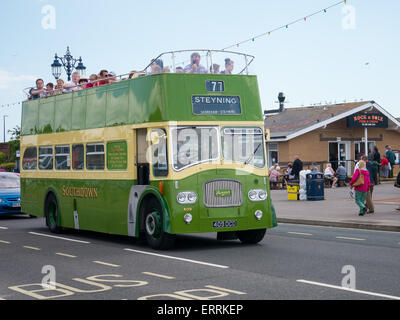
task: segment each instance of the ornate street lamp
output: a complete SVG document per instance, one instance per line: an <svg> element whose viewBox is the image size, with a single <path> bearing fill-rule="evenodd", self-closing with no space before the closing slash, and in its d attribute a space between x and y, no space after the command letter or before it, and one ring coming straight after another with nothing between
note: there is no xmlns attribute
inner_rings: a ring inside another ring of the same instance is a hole
<svg viewBox="0 0 400 320"><path fill-rule="evenodd" d="M71 76L73 72L74 68L78 73L79 71L80 76L84 76L85 74L86 68L83 64L81 56L79 59L74 59L70 52L69 47L67 47L67 51L64 57L59 57L56 53L55 58L55 59L52 65L51 64L52 72L53 76L57 79L61 76L62 71L62 67L64 67L68 77L68 81L71 81Z"/></svg>

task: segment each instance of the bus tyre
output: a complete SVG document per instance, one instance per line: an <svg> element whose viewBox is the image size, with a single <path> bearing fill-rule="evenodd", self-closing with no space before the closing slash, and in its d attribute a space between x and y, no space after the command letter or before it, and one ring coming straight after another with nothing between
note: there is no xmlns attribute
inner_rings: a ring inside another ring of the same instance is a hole
<svg viewBox="0 0 400 320"><path fill-rule="evenodd" d="M256 244L260 242L264 238L266 231L266 229L261 229L257 230L253 230L239 231L238 233L238 237L240 241L244 244Z"/></svg>
<svg viewBox="0 0 400 320"><path fill-rule="evenodd" d="M46 223L49 229L52 233L60 233L62 229L58 226L59 216L59 212L57 200L55 196L51 193L47 198L45 204L45 211Z"/></svg>
<svg viewBox="0 0 400 320"><path fill-rule="evenodd" d="M175 240L175 236L167 233L163 231L163 221L162 210L161 206L158 201L152 200L148 203L144 216L144 229L145 235L148 245L154 249L161 250L167 250L171 248L174 244Z"/></svg>

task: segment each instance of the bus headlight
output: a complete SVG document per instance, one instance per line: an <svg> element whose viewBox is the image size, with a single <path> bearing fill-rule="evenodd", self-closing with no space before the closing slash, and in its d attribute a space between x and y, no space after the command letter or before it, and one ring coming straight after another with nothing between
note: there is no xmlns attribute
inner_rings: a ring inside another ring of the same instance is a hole
<svg viewBox="0 0 400 320"><path fill-rule="evenodd" d="M268 195L266 191L262 189L254 189L249 191L248 196L250 200L255 202L259 201L263 201L267 199Z"/></svg>
<svg viewBox="0 0 400 320"><path fill-rule="evenodd" d="M185 214L184 219L184 220L186 224L190 224L192 222L193 218L191 214Z"/></svg>
<svg viewBox="0 0 400 320"><path fill-rule="evenodd" d="M180 204L192 204L196 203L198 197L196 193L194 192L180 192L177 196L177 202Z"/></svg>
<svg viewBox="0 0 400 320"><path fill-rule="evenodd" d="M261 210L257 210L255 213L255 215L256 219L260 221L261 220L263 216L263 212Z"/></svg>

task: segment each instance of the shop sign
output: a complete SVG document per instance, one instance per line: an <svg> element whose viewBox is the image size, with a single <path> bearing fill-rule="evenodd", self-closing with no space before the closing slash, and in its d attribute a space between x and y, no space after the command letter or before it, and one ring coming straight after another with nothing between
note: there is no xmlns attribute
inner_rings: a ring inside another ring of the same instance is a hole
<svg viewBox="0 0 400 320"><path fill-rule="evenodd" d="M381 114L354 114L354 115L347 117L347 127L350 128L373 127L378 128L388 128L388 118L385 116Z"/></svg>

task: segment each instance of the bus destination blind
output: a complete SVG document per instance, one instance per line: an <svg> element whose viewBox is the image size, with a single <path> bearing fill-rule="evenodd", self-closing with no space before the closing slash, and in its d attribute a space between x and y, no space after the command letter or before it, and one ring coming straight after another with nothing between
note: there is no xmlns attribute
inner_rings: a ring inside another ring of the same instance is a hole
<svg viewBox="0 0 400 320"><path fill-rule="evenodd" d="M241 102L239 96L192 96L192 100L193 112L196 115L241 115Z"/></svg>

